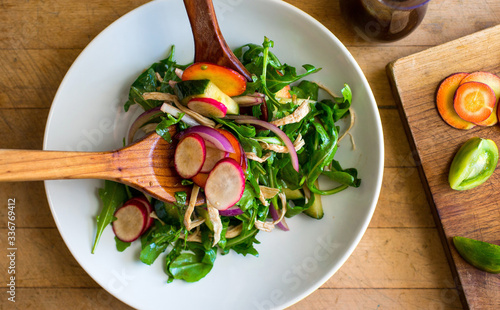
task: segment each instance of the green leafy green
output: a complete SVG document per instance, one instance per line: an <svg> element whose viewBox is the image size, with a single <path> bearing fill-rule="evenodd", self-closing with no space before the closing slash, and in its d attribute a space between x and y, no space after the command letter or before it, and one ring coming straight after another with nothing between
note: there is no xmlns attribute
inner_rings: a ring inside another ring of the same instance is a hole
<svg viewBox="0 0 500 310"><path fill-rule="evenodd" d="M94 244L92 248L92 253L94 253L97 245L106 226L110 224L114 219L114 214L117 208L124 203L127 199L127 193L125 185L119 183L106 180L104 188L99 189L99 196L102 202L102 208L100 213L97 217L97 230L95 239Z"/></svg>
<svg viewBox="0 0 500 310"><path fill-rule="evenodd" d="M126 242L122 241L115 236L116 247L119 252L123 252L126 249L131 245L131 242Z"/></svg>

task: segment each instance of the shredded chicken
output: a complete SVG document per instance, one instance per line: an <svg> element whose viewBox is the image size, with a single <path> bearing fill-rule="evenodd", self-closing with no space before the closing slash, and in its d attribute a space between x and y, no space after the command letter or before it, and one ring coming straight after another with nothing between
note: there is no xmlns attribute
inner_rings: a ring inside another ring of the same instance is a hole
<svg viewBox="0 0 500 310"><path fill-rule="evenodd" d="M284 220L285 212L286 214L286 204L287 206L286 195L283 193L279 193L278 196L280 197L282 204L282 210L277 210L278 215L279 213L279 218L273 221L264 221L266 222L260 221L255 221L254 226L258 229L263 231L270 232L276 227L274 226Z"/></svg>
<svg viewBox="0 0 500 310"><path fill-rule="evenodd" d="M155 211L154 211L150 213L150 217L155 219L159 221L161 221L159 222L163 225L165 225L165 224L157 215Z"/></svg>
<svg viewBox="0 0 500 310"><path fill-rule="evenodd" d="M231 226L227 229L225 237L228 239L234 238L240 235L242 231L243 227L243 224L240 224L236 226Z"/></svg>
<svg viewBox="0 0 500 310"><path fill-rule="evenodd" d="M155 72L156 78L161 82L163 82L163 78L161 76L158 72Z"/></svg>
<svg viewBox="0 0 500 310"><path fill-rule="evenodd" d="M288 153L288 148L285 146L277 144L272 143L260 142L260 144L264 150L269 150L273 151L277 153ZM305 141L303 140L301 135L299 134L296 139L293 143L295 150L298 151L305 145Z"/></svg>
<svg viewBox="0 0 500 310"><path fill-rule="evenodd" d="M270 199L277 195L280 191L278 188L275 188L263 186L259 186L261 194L262 194L265 199Z"/></svg>
<svg viewBox="0 0 500 310"><path fill-rule="evenodd" d="M345 136L345 135L349 134L350 136L353 147L353 150L355 150L355 144L353 136L348 132L353 128L355 121L355 115L354 111L351 106L349 109L351 119L349 128L339 137L338 142L340 142ZM334 97L338 97L340 96L336 96L331 90L321 83L319 82L315 82L320 88L327 92L330 96Z"/></svg>
<svg viewBox="0 0 500 310"><path fill-rule="evenodd" d="M265 207L269 206L269 202L266 200L262 191L261 190L258 198L261 203L265 206L267 206Z"/></svg>
<svg viewBox="0 0 500 310"><path fill-rule="evenodd" d="M183 71L182 69L178 68L175 69L175 74L180 78L178 79L182 79Z"/></svg>
<svg viewBox="0 0 500 310"><path fill-rule="evenodd" d="M271 153L269 153L265 154L262 158L258 157L255 153L251 152L247 152L245 153L248 159L256 161L260 163L262 163L266 161L271 155Z"/></svg>
<svg viewBox="0 0 500 310"><path fill-rule="evenodd" d="M355 122L355 114L353 109L351 108L349 108L350 116L350 124L347 130L338 138L338 142L340 142L349 132L353 127ZM353 148L355 148L354 141L351 134L351 140L353 143Z"/></svg>
<svg viewBox="0 0 500 310"><path fill-rule="evenodd" d="M192 233L188 234L187 239L184 233L181 233L179 237L181 239L186 239L186 241L192 242L196 242L200 243L202 242L201 231L198 226L195 231Z"/></svg>
<svg viewBox="0 0 500 310"><path fill-rule="evenodd" d="M220 240L222 229L223 228L221 220L219 214L218 210L209 203L211 202L207 202L207 207L209 218L213 225L214 238L213 242L213 246L215 246Z"/></svg>
<svg viewBox="0 0 500 310"><path fill-rule="evenodd" d="M173 94L158 92L147 92L142 95L145 100L158 100L170 102L174 102L174 100L177 100L177 96L173 95Z"/></svg>
<svg viewBox="0 0 500 310"><path fill-rule="evenodd" d="M147 134L152 132L155 131L158 124L156 123L149 123L151 124L147 124L141 127L141 130L145 133Z"/></svg>
<svg viewBox="0 0 500 310"><path fill-rule="evenodd" d="M303 100L299 107L291 114L288 115L280 119L274 120L270 122L272 124L276 126L280 126L293 123L300 122L311 110L309 102L310 102L309 99L305 99L307 100Z"/></svg>
<svg viewBox="0 0 500 310"><path fill-rule="evenodd" d="M205 222L205 219L195 219L193 222L191 219L191 215L193 214L198 195L200 189L197 185L193 185L193 187L190 198L187 210L186 211L184 217L184 225L188 231L192 230L194 228L199 226Z"/></svg>

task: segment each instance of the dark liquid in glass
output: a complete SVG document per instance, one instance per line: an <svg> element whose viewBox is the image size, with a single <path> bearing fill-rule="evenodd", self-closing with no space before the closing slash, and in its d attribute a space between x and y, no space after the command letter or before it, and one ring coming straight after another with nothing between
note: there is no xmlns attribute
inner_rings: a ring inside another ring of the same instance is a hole
<svg viewBox="0 0 500 310"><path fill-rule="evenodd" d="M403 38L412 32L420 23L424 17L427 8L427 4L422 5L414 8L406 9L382 3L380 0L340 0L340 7L342 14L360 36L367 41L384 42L394 41Z"/></svg>

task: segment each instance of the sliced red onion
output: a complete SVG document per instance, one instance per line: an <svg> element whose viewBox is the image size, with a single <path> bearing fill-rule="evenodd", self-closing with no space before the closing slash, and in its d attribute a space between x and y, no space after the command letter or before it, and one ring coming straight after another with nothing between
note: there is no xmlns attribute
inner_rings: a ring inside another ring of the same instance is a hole
<svg viewBox="0 0 500 310"><path fill-rule="evenodd" d="M178 138L180 138L186 134L191 133L196 133L200 135L203 139L211 143L218 149L225 152L234 153L235 151L233 147L227 138L222 134L216 130L210 127L200 125L198 126L194 126L187 129L179 133Z"/></svg>
<svg viewBox="0 0 500 310"><path fill-rule="evenodd" d="M298 173L299 169L299 163L297 154L294 146L292 142L285 133L276 126L265 121L260 120L253 118L243 118L241 119L236 119L235 122L242 124L250 124L259 126L271 131L277 135L283 142L287 148L291 157L292 166Z"/></svg>
<svg viewBox="0 0 500 310"><path fill-rule="evenodd" d="M228 216L228 217L232 216L236 216L240 215L244 213L239 207L235 205L235 206L228 208L230 209L223 210L219 210L219 214L222 216Z"/></svg>
<svg viewBox="0 0 500 310"><path fill-rule="evenodd" d="M269 208L269 209L274 222L280 218L280 216L275 208L273 204L271 204ZM289 228L285 220L285 217L283 217L280 222L277 223L276 226L281 229L285 231L289 231Z"/></svg>
<svg viewBox="0 0 500 310"><path fill-rule="evenodd" d="M135 135L138 130L145 124L163 113L160 109L160 107L156 107L143 113L134 121L129 130L127 140L128 144L132 143Z"/></svg>
<svg viewBox="0 0 500 310"><path fill-rule="evenodd" d="M161 107L161 111L170 114L175 117L178 118L181 113L183 113L182 111L168 103L164 103ZM182 121L186 123L187 125L192 126L197 126L201 124L195 120L195 119L188 115L184 114Z"/></svg>
<svg viewBox="0 0 500 310"><path fill-rule="evenodd" d="M233 100L241 107L248 107L258 105L264 102L264 97L261 97L249 95L245 95L245 96L232 97Z"/></svg>

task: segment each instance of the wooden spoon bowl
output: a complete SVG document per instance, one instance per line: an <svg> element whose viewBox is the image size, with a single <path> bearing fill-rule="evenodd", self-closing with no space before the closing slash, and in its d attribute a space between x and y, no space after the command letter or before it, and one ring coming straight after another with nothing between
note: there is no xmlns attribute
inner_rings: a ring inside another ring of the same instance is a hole
<svg viewBox="0 0 500 310"><path fill-rule="evenodd" d="M173 202L175 201L175 193L181 191L190 192L191 188L181 184L182 179L177 173L174 166L175 143L169 143L156 133L153 133L133 144L118 150L106 152L77 152L26 150L0 150L0 181L32 181L62 179L104 179L118 182L128 185L144 192L159 200ZM171 136L175 136L175 128L173 125L170 129ZM204 197L200 195L196 204L203 203Z"/></svg>

